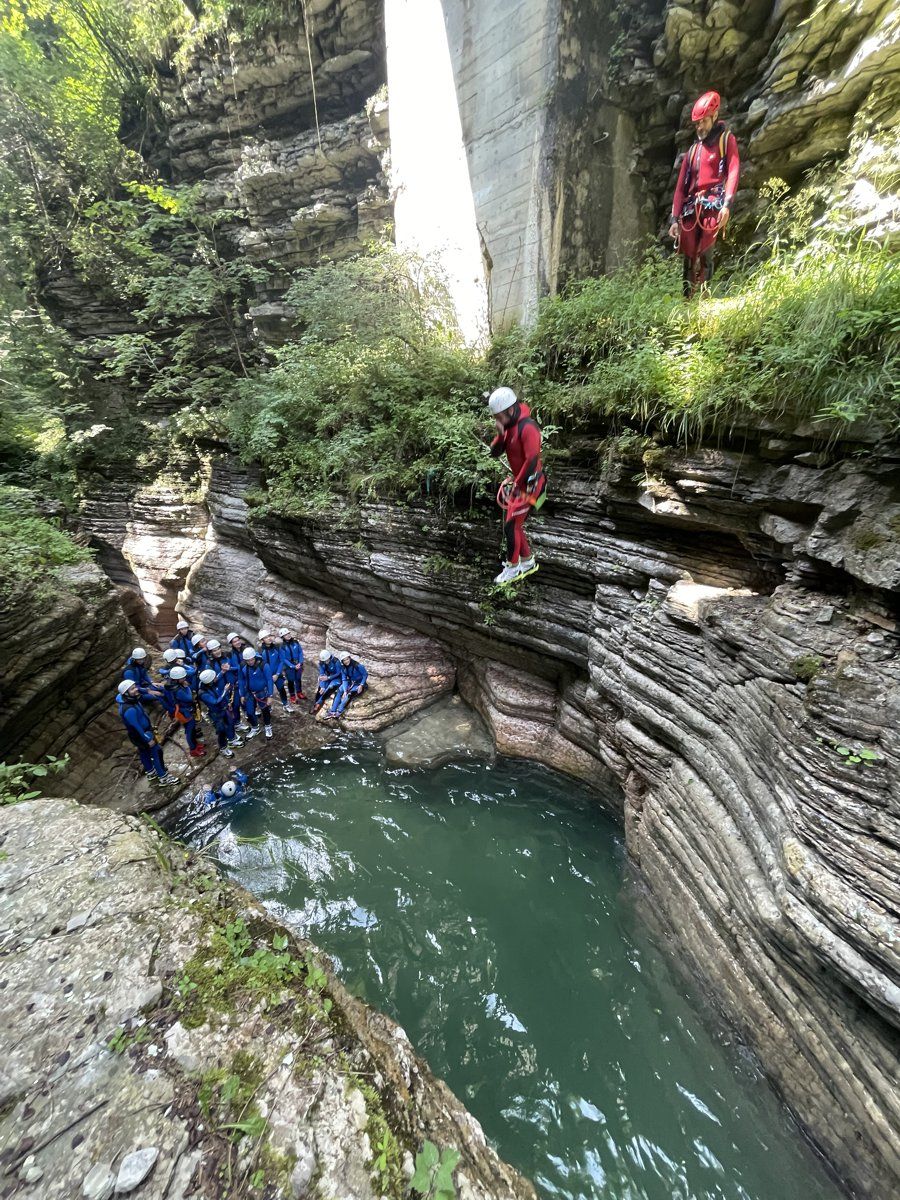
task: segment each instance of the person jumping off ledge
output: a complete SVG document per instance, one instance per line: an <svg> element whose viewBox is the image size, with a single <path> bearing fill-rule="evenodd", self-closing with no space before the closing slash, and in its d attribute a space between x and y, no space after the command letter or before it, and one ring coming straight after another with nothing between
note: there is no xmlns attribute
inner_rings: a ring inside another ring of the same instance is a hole
<svg viewBox="0 0 900 1200"><path fill-rule="evenodd" d="M546 481L541 461L542 434L527 404L520 402L512 388L503 386L493 390L488 399L489 409L495 420L498 432L491 443L491 455L498 458L505 452L512 474L499 488L497 499L503 513L503 527L507 557L501 572L494 580L495 584L508 584L522 579L537 570L538 566L524 531L525 520L543 503Z"/></svg>
<svg viewBox="0 0 900 1200"><path fill-rule="evenodd" d="M739 180L740 164L736 137L719 118L720 95L710 90L694 103L691 115L697 138L682 160L673 202L669 234L675 241L677 252L684 256L683 280L684 296L689 299L712 280L714 266L714 249L718 234L726 230Z"/></svg>

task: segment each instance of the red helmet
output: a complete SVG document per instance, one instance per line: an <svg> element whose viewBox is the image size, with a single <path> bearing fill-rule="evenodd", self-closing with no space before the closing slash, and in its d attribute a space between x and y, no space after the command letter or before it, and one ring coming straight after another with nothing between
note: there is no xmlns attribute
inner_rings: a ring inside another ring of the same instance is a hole
<svg viewBox="0 0 900 1200"><path fill-rule="evenodd" d="M720 95L714 91L709 91L700 97L694 104L691 114L691 122L698 122L719 109L721 101Z"/></svg>

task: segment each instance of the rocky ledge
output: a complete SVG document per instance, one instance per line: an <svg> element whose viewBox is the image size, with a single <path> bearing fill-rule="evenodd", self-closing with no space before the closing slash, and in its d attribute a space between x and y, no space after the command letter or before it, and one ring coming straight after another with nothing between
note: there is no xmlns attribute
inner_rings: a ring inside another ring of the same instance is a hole
<svg viewBox="0 0 900 1200"><path fill-rule="evenodd" d="M487 1147L481 1128L414 1052L402 1028L349 996L314 948L278 926L248 895L219 879L202 856L193 857L132 818L62 800L43 800L0 809L0 1196L106 1200L114 1194L171 1200L187 1197L314 1197L368 1200L406 1195L415 1157L426 1143L460 1153L455 1186L465 1200L534 1200L534 1189Z"/></svg>

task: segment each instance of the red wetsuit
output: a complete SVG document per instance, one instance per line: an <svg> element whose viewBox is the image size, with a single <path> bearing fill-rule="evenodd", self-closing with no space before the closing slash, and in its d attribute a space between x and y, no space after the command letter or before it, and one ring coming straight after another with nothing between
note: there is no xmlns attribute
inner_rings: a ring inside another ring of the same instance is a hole
<svg viewBox="0 0 900 1200"><path fill-rule="evenodd" d="M679 251L689 260L697 261L703 254L708 256L706 279L710 278L712 269L711 252L718 234L717 219L723 207L730 208L739 182L740 162L736 138L721 121L717 121L705 139L695 141L683 158L674 195L671 220L679 224Z"/></svg>
<svg viewBox="0 0 900 1200"><path fill-rule="evenodd" d="M495 437L491 444L491 454L496 457L506 454L514 480L512 494L504 519L508 563L517 564L520 557L531 558L532 551L524 532L524 524L533 507L525 496L538 497L543 490L545 483L541 461L542 438L540 428L531 416L529 405L519 402L513 411L514 420Z"/></svg>

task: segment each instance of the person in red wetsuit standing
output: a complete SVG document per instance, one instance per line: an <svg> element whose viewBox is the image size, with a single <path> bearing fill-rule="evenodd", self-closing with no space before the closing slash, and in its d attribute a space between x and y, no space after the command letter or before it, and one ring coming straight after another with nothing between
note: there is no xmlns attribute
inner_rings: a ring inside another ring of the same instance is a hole
<svg viewBox="0 0 900 1200"><path fill-rule="evenodd" d="M674 195L669 233L684 258L684 294L689 299L712 278L715 241L727 226L739 178L740 162L736 137L718 118L720 101L718 93L710 91L699 97L690 115L698 137L683 158Z"/></svg>
<svg viewBox="0 0 900 1200"><path fill-rule="evenodd" d="M494 416L498 431L491 444L491 453L494 458L506 454L512 474L501 486L498 495L498 502L503 510L503 525L507 557L503 569L493 582L505 584L521 579L537 570L538 566L524 531L525 520L544 500L546 480L541 461L542 434L527 405L519 401L514 391L508 387L499 387L491 393L488 400L490 412Z"/></svg>

